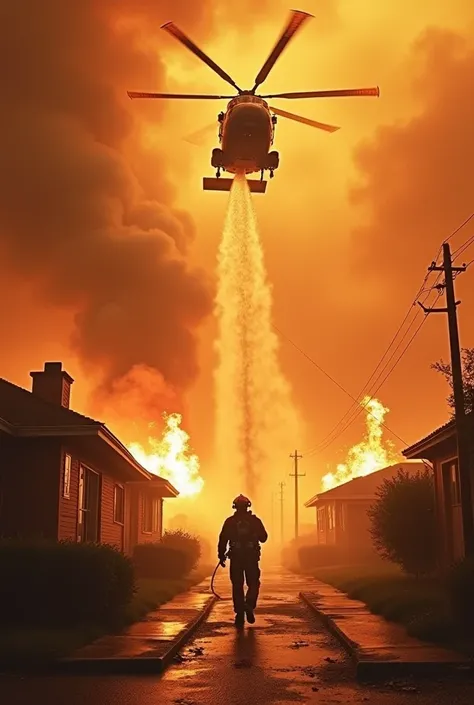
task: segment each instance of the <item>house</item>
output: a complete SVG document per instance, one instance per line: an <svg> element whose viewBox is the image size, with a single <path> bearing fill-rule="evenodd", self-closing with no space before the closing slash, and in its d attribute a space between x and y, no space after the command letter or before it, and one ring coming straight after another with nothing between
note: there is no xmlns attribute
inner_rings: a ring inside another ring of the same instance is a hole
<svg viewBox="0 0 474 705"><path fill-rule="evenodd" d="M425 458L432 463L434 470L436 509L439 531L439 565L442 571L464 556L462 513L458 459L456 425L453 419L403 451L403 455L408 459ZM472 430L471 437L474 458L474 412L467 416L467 422ZM471 466L471 478L474 471Z"/></svg>
<svg viewBox="0 0 474 705"><path fill-rule="evenodd" d="M365 476L356 478L326 491L317 494L305 503L306 508L316 508L316 543L320 544L333 545L352 556L369 556L373 554L374 550L369 530L369 518L367 512L376 499L377 490L384 480L392 478L401 470L407 471L414 474L425 467L424 462L402 462L377 471Z"/></svg>
<svg viewBox="0 0 474 705"><path fill-rule="evenodd" d="M147 471L138 463L127 449L103 423L82 415L69 408L72 379L63 369L61 362L46 362L42 371L32 372L32 392L0 378L0 537L21 537L41 536L49 539L99 542L113 544L126 553L132 553L135 544L159 540L163 529L163 499L177 497L178 491L170 482Z"/></svg>

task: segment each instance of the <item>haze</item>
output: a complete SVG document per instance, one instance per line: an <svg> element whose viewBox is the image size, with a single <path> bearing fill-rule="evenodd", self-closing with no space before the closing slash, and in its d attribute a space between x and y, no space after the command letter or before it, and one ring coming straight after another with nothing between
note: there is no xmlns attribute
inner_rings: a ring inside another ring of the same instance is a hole
<svg viewBox="0 0 474 705"><path fill-rule="evenodd" d="M249 86L289 11L285 2L241 3L231 13L225 0L199 3L139 2L85 1L79 6L54 0L23 0L2 11L2 24L9 39L0 50L3 65L0 140L4 162L0 187L2 377L27 387L29 370L40 368L45 359L60 359L75 378L73 407L116 423L127 442L139 440L137 423L164 407L182 413L204 476L212 458L214 419L213 385L215 322L211 316L217 252L227 202L225 194L202 192L202 175L211 175L210 150L218 143L215 131L201 147L191 146L182 138L215 120L221 104L132 104L126 97L126 89L222 92L220 79L158 29L162 22L172 18L242 85ZM273 291L275 324L354 396L360 391L394 334L442 240L472 213L474 6L469 0L454 0L447 6L425 1L347 2L307 2L297 7L315 15L274 68L266 86L267 92L381 85L381 99L293 101L287 109L343 128L333 136L280 119L276 140L282 163L265 196L254 197ZM448 419L445 384L429 364L449 353L445 318L433 315L377 396L390 410L386 423L408 444ZM280 358L297 406L305 420L307 449L318 445L349 407L352 401L284 340ZM318 490L326 468L344 460L346 449L361 439L363 414L330 447L307 460L300 492L308 498ZM474 323L465 313L474 302L472 271L456 280L462 345L474 345ZM160 399L142 397L150 379L160 384ZM144 383L130 401L128 386L138 372ZM117 239L132 236L134 243L120 250ZM282 477L291 470L289 457L283 456Z"/></svg>

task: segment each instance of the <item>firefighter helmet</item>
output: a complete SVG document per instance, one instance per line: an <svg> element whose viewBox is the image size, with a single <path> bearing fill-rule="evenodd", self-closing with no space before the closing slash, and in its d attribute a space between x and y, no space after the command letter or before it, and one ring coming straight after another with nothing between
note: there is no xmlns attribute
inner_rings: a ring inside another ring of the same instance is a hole
<svg viewBox="0 0 474 705"><path fill-rule="evenodd" d="M241 494L242 495L240 495L234 499L233 503L232 508L235 509L243 507L249 508L251 505L251 501L245 496Z"/></svg>

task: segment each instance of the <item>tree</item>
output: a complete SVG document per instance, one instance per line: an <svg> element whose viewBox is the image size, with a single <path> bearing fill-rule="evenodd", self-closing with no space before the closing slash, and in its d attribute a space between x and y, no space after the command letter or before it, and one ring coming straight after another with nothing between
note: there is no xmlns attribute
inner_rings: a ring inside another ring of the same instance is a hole
<svg viewBox="0 0 474 705"><path fill-rule="evenodd" d="M463 383L465 406L466 413L474 412L474 348L462 348L461 352L463 376ZM431 365L431 368L441 373L452 389L452 378L451 365L441 360ZM448 404L454 417L454 396L452 392L447 399Z"/></svg>
<svg viewBox="0 0 474 705"><path fill-rule="evenodd" d="M375 548L381 557L401 566L405 572L419 576L431 573L436 568L436 528L434 483L432 471L427 468L413 475L404 470L399 470L396 476L389 479L385 479L376 492L376 501L368 511L370 522L370 531Z"/></svg>

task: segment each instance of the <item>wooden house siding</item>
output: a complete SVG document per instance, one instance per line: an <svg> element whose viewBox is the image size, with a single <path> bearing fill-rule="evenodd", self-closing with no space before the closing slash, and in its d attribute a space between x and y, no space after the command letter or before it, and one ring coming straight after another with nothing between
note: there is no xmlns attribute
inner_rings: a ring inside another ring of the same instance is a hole
<svg viewBox="0 0 474 705"><path fill-rule="evenodd" d="M62 450L61 471L61 477L59 491L60 518L59 522L58 539L77 540L78 506L79 478L79 472L81 464L98 473L101 479L100 525L99 534L101 542L117 546L122 551L124 547L124 536L123 525L114 522L114 488L116 483L112 477L90 462L86 462L77 455L77 451L65 446ZM72 456L69 499L63 496L64 481L65 454Z"/></svg>
<svg viewBox="0 0 474 705"><path fill-rule="evenodd" d="M0 490L2 494L2 504L0 514L0 536L11 537L42 537L56 540L58 523L58 495L57 491L60 473L60 445L56 439L44 438L26 439L19 445L10 438L2 439L0 453Z"/></svg>
<svg viewBox="0 0 474 705"><path fill-rule="evenodd" d="M114 520L114 488L117 483L108 475L102 473L102 489L101 512L100 539L102 543L114 545L122 551L124 548L124 529L123 524L116 523Z"/></svg>

